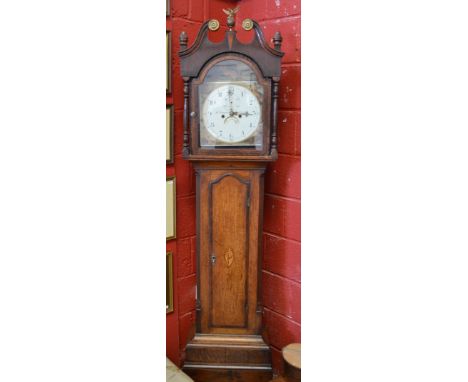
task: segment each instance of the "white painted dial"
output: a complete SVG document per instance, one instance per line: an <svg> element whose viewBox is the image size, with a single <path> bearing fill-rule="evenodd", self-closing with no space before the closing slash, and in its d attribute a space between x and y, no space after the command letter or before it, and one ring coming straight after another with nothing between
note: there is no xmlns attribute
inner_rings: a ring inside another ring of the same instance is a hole
<svg viewBox="0 0 468 382"><path fill-rule="evenodd" d="M256 96L250 90L245 87L240 85L229 84L220 86L211 92L204 101L202 112L202 116L204 125L209 133L218 140L227 143L236 143L241 142L253 135L257 129L260 121L261 115L260 105Z"/></svg>

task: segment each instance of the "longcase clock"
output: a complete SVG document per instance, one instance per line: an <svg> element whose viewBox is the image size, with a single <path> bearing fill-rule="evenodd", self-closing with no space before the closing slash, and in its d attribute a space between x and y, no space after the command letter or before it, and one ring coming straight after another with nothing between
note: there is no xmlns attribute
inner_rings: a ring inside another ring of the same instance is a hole
<svg viewBox="0 0 468 382"><path fill-rule="evenodd" d="M277 116L278 86L281 70L281 36L278 31L273 38L274 48L268 45L257 22L247 19L242 22L243 29L252 30L253 38L249 44L238 42L234 28L234 10L224 10L228 15L224 41L214 44L208 37L208 30L216 31L219 27L218 20L210 20L203 24L194 43L189 48L186 32L181 33L179 54L184 85L184 120L183 157L192 162L196 173L197 243L197 311L196 334L187 345L184 370L197 381L229 381L258 382L271 380L271 356L269 348L262 338L261 267L261 242L263 211L263 180L267 163L277 159Z"/></svg>

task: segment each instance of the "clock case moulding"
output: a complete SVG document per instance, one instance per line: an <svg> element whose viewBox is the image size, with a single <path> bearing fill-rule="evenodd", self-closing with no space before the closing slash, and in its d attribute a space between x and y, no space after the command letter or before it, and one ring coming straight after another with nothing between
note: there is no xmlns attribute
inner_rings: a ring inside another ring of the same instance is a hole
<svg viewBox="0 0 468 382"><path fill-rule="evenodd" d="M226 30L224 40L219 43L211 42L208 36L209 20L202 25L195 41L192 46L188 47L188 38L185 32L180 33L180 49L179 53L182 77L184 82L184 124L183 147L182 152L184 159L194 160L220 160L261 161L265 162L277 160L277 127L278 91L281 72L281 60L284 54L281 50L282 37L278 31L273 38L274 48L270 47L266 42L260 26L256 21L252 21L253 40L246 44L239 41L236 36L236 31L232 29ZM198 99L198 87L210 69L220 61L229 59L237 60L247 64L256 73L258 82L264 86L265 92L263 107L263 140L262 151L250 148L229 148L203 149L199 144L200 117Z"/></svg>

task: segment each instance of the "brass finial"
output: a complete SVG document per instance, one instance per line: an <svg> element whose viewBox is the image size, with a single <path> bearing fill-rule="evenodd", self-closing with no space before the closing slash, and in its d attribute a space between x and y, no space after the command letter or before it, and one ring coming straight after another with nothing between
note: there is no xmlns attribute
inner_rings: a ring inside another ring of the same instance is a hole
<svg viewBox="0 0 468 382"><path fill-rule="evenodd" d="M227 24L230 29L232 29L235 25L235 19L234 15L239 11L239 6L233 9L223 9L223 11L227 16L228 14L227 20Z"/></svg>

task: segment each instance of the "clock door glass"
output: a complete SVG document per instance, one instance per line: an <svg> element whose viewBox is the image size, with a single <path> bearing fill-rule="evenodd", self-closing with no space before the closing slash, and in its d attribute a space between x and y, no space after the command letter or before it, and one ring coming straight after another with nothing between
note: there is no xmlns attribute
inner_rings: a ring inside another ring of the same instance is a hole
<svg viewBox="0 0 468 382"><path fill-rule="evenodd" d="M206 148L224 147L222 148L237 147L262 149L263 135L263 123L262 108L264 91L263 86L258 83L255 72L246 64L240 61L230 59L219 62L210 69L199 89L200 127L200 146Z"/></svg>

